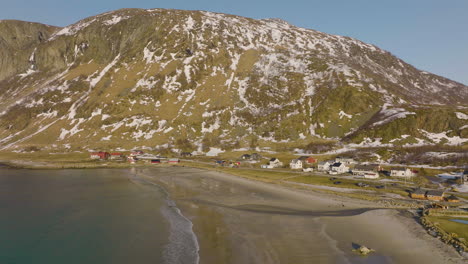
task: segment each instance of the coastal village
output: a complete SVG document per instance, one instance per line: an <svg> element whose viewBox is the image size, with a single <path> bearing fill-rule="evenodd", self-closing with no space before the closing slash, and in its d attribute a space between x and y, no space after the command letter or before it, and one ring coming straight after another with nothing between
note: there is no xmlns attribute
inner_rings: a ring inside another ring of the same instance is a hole
<svg viewBox="0 0 468 264"><path fill-rule="evenodd" d="M120 152L90 152L89 158L98 162L112 162L127 163L133 166L162 166L166 165L195 167L218 170L243 177L247 175L255 175L252 179L272 183L272 179L276 183L319 191L360 199L377 201L382 207L407 209L418 217L421 224L425 227L429 234L453 246L462 256L468 252L468 244L464 235L465 231L454 229L450 221L466 221L458 225L465 225L468 217L468 171L466 167L429 175L424 168L408 166L401 164L382 164L356 160L352 156L340 155L334 157L319 155L314 156L298 155L292 159L279 158L268 154L275 153L233 153L221 156L219 152L209 155L201 155L195 152L184 152L174 153L169 157L157 154L147 153L141 150L134 150L126 153ZM366 251L368 255L372 251Z"/></svg>
<svg viewBox="0 0 468 264"><path fill-rule="evenodd" d="M415 179L423 177L417 169L401 166L390 167L366 162L358 162L351 157L343 156L337 156L333 159L320 161L317 157L303 155L285 162L275 157L265 157L258 153L244 153L236 159L218 159L214 157L208 159L215 167L222 167L271 171L289 172L293 175L324 176L329 178L330 183L339 188L343 180L349 180L356 181L355 186L361 188L390 189L395 186L410 187L406 190L408 199L422 200L463 204L466 200L458 198L454 193L468 191L468 169L459 170L454 172L436 175L440 180L436 188L425 189L420 185L414 183ZM205 159L195 153L187 152L181 152L175 157L169 157L148 153L141 150L134 150L127 153L121 152L90 152L89 158L93 160L104 161L127 162L131 164L178 164L182 162L200 162L207 163ZM446 181L445 185L441 184Z"/></svg>

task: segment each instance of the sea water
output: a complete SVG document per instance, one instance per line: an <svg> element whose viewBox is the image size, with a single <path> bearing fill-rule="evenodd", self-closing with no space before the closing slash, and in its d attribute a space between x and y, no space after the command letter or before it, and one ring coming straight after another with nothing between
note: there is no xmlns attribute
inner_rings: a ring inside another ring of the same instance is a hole
<svg viewBox="0 0 468 264"><path fill-rule="evenodd" d="M18 170L1 168L0 173L0 263L45 263L49 264L64 263L198 263L198 245L190 222L181 214L164 189L139 177L137 169Z"/></svg>

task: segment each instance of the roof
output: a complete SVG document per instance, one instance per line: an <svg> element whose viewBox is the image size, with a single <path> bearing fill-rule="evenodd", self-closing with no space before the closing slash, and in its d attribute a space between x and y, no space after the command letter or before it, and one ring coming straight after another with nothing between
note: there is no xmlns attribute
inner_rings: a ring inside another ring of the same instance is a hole
<svg viewBox="0 0 468 264"><path fill-rule="evenodd" d="M339 162L337 162L331 165L333 167L339 167L343 164Z"/></svg>
<svg viewBox="0 0 468 264"><path fill-rule="evenodd" d="M415 189L412 193L413 194L419 194L423 195L427 192L425 190L421 189L417 188L419 189Z"/></svg>
<svg viewBox="0 0 468 264"><path fill-rule="evenodd" d="M460 199L453 195L449 195L451 196L447 197L447 200L458 200Z"/></svg>
<svg viewBox="0 0 468 264"><path fill-rule="evenodd" d="M375 170L378 166L379 165L356 165L354 169L355 170L371 171Z"/></svg>
<svg viewBox="0 0 468 264"><path fill-rule="evenodd" d="M291 163L296 163L300 161L300 159L295 159L291 160Z"/></svg>
<svg viewBox="0 0 468 264"><path fill-rule="evenodd" d="M297 159L301 160L305 160L309 158L309 156L301 156Z"/></svg>
<svg viewBox="0 0 468 264"><path fill-rule="evenodd" d="M270 161L274 161L278 159L276 158L271 158Z"/></svg>
<svg viewBox="0 0 468 264"><path fill-rule="evenodd" d="M444 192L445 191L433 190L429 190L426 195L429 196L443 196Z"/></svg>
<svg viewBox="0 0 468 264"><path fill-rule="evenodd" d="M406 171L406 168L393 168L390 170L397 171Z"/></svg>

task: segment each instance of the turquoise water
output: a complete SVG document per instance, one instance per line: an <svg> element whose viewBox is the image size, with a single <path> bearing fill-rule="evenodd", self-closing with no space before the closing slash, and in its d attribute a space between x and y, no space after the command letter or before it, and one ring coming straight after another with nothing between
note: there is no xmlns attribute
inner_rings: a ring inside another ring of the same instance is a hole
<svg viewBox="0 0 468 264"><path fill-rule="evenodd" d="M191 223L180 214L177 208L173 207L164 190L139 178L137 171L129 169L61 170L22 170L0 169L0 264L39 263L158 263L196 263L198 260L196 239L191 230Z"/></svg>

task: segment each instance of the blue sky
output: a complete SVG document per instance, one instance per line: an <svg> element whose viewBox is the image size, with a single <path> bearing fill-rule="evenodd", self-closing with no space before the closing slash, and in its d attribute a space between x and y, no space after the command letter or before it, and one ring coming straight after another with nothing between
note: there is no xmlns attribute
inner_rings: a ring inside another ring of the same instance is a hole
<svg viewBox="0 0 468 264"><path fill-rule="evenodd" d="M255 18L281 18L297 26L314 29L328 33L353 37L366 42L374 44L390 52L416 67L463 83L468 85L468 0L395 0L389 1L367 0L293 0L281 1L233 0L229 1L221 0L168 0L164 1L154 0L88 0L74 1L52 0L0 0L0 19L15 19L38 22L60 26L65 26L86 17L121 8L170 8L194 10L204 10L238 15Z"/></svg>

